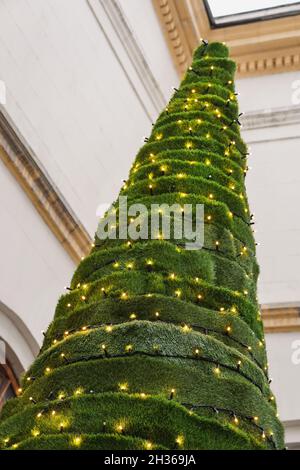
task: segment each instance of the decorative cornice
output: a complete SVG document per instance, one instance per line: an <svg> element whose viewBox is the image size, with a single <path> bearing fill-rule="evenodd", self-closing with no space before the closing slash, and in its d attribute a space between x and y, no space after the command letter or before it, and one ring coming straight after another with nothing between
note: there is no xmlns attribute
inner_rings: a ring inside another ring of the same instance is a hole
<svg viewBox="0 0 300 470"><path fill-rule="evenodd" d="M202 37L211 41L225 41L229 47L233 58L237 63L237 77L241 78L259 75L300 70L300 15L246 24L213 29L211 27L203 0L152 0L168 44L175 66L181 76L190 64L193 50L200 42Z"/></svg>
<svg viewBox="0 0 300 470"><path fill-rule="evenodd" d="M186 34L180 17L175 2L167 0L153 0L153 4L161 23L163 32L166 39L178 73L181 75L186 71L192 60L192 53L186 38ZM183 9L186 5L182 5Z"/></svg>
<svg viewBox="0 0 300 470"><path fill-rule="evenodd" d="M243 115L241 119L243 128L243 130L252 130L260 128L266 128L289 125L298 124L300 123L300 106L290 106L292 107L277 108L277 109L249 112Z"/></svg>
<svg viewBox="0 0 300 470"><path fill-rule="evenodd" d="M64 248L76 263L89 251L91 244L91 240L87 232L68 206L42 167L34 153L25 142L21 135L14 128L5 112L1 109L0 114L0 157L6 166L17 180L26 193L37 210Z"/></svg>
<svg viewBox="0 0 300 470"><path fill-rule="evenodd" d="M262 316L264 324L265 333L293 332L296 331L300 331L300 306L278 306L262 307Z"/></svg>

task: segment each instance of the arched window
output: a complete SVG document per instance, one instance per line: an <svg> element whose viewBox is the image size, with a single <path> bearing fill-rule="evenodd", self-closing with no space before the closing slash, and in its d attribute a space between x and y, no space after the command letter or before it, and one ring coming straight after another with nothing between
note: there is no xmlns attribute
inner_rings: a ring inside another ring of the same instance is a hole
<svg viewBox="0 0 300 470"><path fill-rule="evenodd" d="M19 386L18 381L14 373L14 372L9 363L5 364L1 364L0 367L0 411L5 403L9 398L16 396Z"/></svg>

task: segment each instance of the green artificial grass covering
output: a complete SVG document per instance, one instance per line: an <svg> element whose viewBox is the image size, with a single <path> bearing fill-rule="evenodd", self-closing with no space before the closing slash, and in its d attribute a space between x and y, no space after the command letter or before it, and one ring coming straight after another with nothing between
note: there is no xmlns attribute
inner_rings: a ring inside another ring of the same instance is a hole
<svg viewBox="0 0 300 470"><path fill-rule="evenodd" d="M158 216L163 212L171 224L170 238L164 233L155 234L151 239L101 239L96 235L91 251L80 263L73 276L68 292L59 299L53 320L48 329L39 355L23 378L20 396L7 402L2 411L0 422L0 449L136 450L140 449L282 449L284 445L283 430L276 413L276 401L270 390L263 329L256 290L258 271L253 234L253 220L248 204L244 180L247 173L247 148L240 135L239 111L234 86L235 65L223 44L213 43L208 45L202 44L195 52L193 62L180 86L158 118L146 143L139 151L120 194L127 197L127 204L144 204L148 210L155 204ZM172 230L184 214L184 204L204 204L204 242L201 250L185 250L185 238L176 239ZM144 216L144 225L151 234L151 216ZM179 205L167 215L165 205Z"/></svg>

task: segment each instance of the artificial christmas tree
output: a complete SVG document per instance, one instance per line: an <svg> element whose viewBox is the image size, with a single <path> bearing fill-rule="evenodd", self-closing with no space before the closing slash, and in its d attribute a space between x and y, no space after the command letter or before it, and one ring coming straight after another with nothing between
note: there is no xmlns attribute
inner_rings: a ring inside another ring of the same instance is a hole
<svg viewBox="0 0 300 470"><path fill-rule="evenodd" d="M257 268L251 218L245 192L244 179L247 169L247 149L239 134L239 114L233 80L235 65L228 57L228 50L224 44L203 42L194 55L193 63L172 99L155 124L151 136L139 152L121 195L128 198L128 204L139 203L148 208L153 204L205 204L204 247L197 250L185 250L185 239L167 238L162 231L153 239L102 239L97 236L91 252L80 264L74 275L69 292L59 300L54 319L47 332L42 350L23 380L23 388L18 398L9 401L4 408L0 426L0 441L3 448L36 449L279 449L283 447L283 429L277 418L275 401L269 387L263 329L256 297ZM172 214L172 225L185 214Z"/></svg>

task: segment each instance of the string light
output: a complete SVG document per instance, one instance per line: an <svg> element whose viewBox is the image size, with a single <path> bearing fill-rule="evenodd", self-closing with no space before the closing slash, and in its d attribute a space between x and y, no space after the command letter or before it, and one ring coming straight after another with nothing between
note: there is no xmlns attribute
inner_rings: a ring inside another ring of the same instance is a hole
<svg viewBox="0 0 300 470"><path fill-rule="evenodd" d="M120 434L124 433L124 425L122 424L117 424L116 427L117 432L122 433Z"/></svg>
<svg viewBox="0 0 300 470"><path fill-rule="evenodd" d="M178 435L180 436L177 436L176 441L175 441L178 446L181 447L183 446L184 442L184 437L182 435Z"/></svg>
<svg viewBox="0 0 300 470"><path fill-rule="evenodd" d="M128 383L126 382L127 383L122 383L118 384L118 386L120 390L121 391L123 392L128 390Z"/></svg>
<svg viewBox="0 0 300 470"><path fill-rule="evenodd" d="M239 423L239 420L235 414L233 420L236 425L240 424Z"/></svg>
<svg viewBox="0 0 300 470"><path fill-rule="evenodd" d="M182 326L182 331L185 333L187 333L191 331L191 328L187 325L186 324Z"/></svg>
<svg viewBox="0 0 300 470"><path fill-rule="evenodd" d="M133 350L133 346L130 344L129 344L125 346L125 350L127 353L131 353Z"/></svg>
<svg viewBox="0 0 300 470"><path fill-rule="evenodd" d="M80 446L82 442L82 438L78 436L77 436L73 438L72 443L74 446L78 447Z"/></svg>

